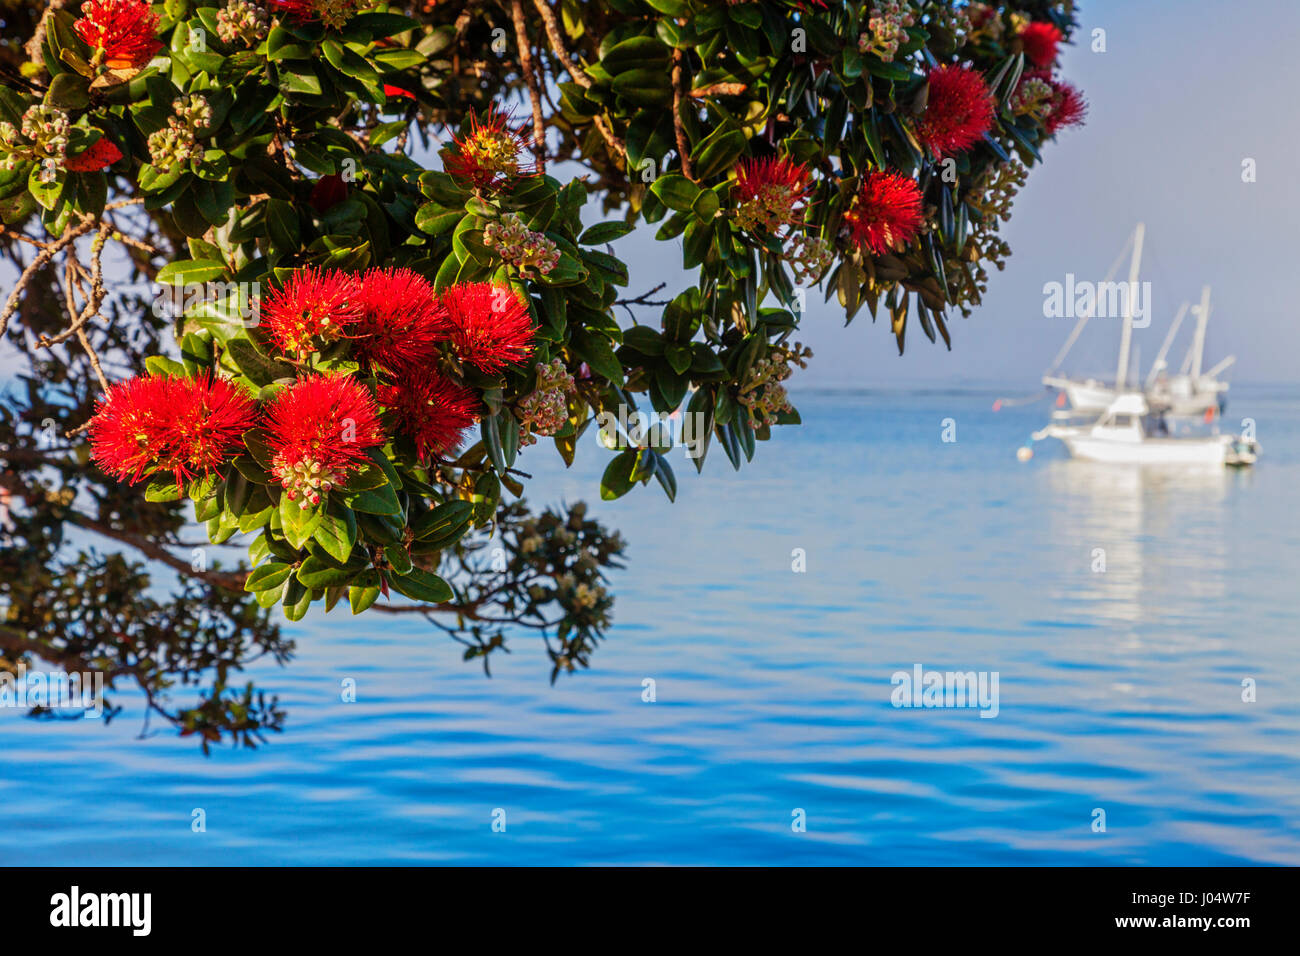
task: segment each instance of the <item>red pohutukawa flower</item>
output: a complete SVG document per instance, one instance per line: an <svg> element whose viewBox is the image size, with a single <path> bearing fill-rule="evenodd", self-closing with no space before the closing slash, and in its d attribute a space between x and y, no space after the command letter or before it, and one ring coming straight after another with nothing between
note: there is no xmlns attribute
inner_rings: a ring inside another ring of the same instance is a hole
<svg viewBox="0 0 1300 956"><path fill-rule="evenodd" d="M1083 124L1087 111L1087 102L1078 88L1067 82L1050 76L1047 80L1053 91L1049 110L1045 119L1047 133L1051 135L1063 128Z"/></svg>
<svg viewBox="0 0 1300 956"><path fill-rule="evenodd" d="M380 403L393 412L396 432L412 437L420 460L425 460L429 454L443 455L455 450L464 441L464 433L479 418L479 400L474 392L433 372L408 375L393 385L380 386Z"/></svg>
<svg viewBox="0 0 1300 956"><path fill-rule="evenodd" d="M146 0L89 0L81 7L81 17L73 24L76 34L93 49L103 51L105 66L120 69L142 69L162 47L156 35L159 20Z"/></svg>
<svg viewBox="0 0 1300 956"><path fill-rule="evenodd" d="M355 340L354 355L368 367L380 367L392 373L414 370L432 361L437 354L437 340L445 326L442 307L432 283L410 269L371 269L361 278L358 300L361 318L350 331Z"/></svg>
<svg viewBox="0 0 1300 956"><path fill-rule="evenodd" d="M85 173L101 171L121 159L122 153L110 140L102 136L95 143L78 155L65 160L65 167L68 171Z"/></svg>
<svg viewBox="0 0 1300 956"><path fill-rule="evenodd" d="M528 306L509 287L483 282L451 286L443 292L442 334L450 342L454 354L459 361L472 366L487 374L497 374L510 363L522 361L532 354L534 330Z"/></svg>
<svg viewBox="0 0 1300 956"><path fill-rule="evenodd" d="M356 468L367 459L366 450L384 443L385 437L374 398L364 385L347 375L314 374L299 380L278 393L266 408L265 423L268 445L273 453L272 474L282 485L289 500L297 500L304 509L321 501L322 496L343 483Z"/></svg>
<svg viewBox="0 0 1300 956"><path fill-rule="evenodd" d="M859 247L879 255L910 243L922 226L923 221L921 193L915 180L896 172L884 172L876 170L866 174L851 207L843 217L848 226L851 241Z"/></svg>
<svg viewBox="0 0 1300 956"><path fill-rule="evenodd" d="M269 0L270 6L278 9L297 22L309 22L317 19L317 15L314 0Z"/></svg>
<svg viewBox="0 0 1300 956"><path fill-rule="evenodd" d="M325 25L334 29L340 29L357 13L362 5L361 0L269 0L272 6L284 12L290 18L300 23L323 21Z"/></svg>
<svg viewBox="0 0 1300 956"><path fill-rule="evenodd" d="M224 379L204 375L197 378L150 376L137 377L112 385L101 400L89 427L93 458L105 472L132 484L155 472L170 471L178 484L220 467L242 444L242 435L252 425L256 411L252 398L236 385Z"/></svg>
<svg viewBox="0 0 1300 956"><path fill-rule="evenodd" d="M1035 65L1041 67L1050 67L1056 60L1059 42L1063 39L1063 33L1053 24L1046 22L1030 22L1019 35L1023 45L1026 58Z"/></svg>
<svg viewBox="0 0 1300 956"><path fill-rule="evenodd" d="M979 141L992 126L994 115L993 102L985 82L979 73L965 66L946 65L933 68L928 73L929 88L926 108L917 121L915 128L918 138L931 152L940 157L963 152Z"/></svg>
<svg viewBox="0 0 1300 956"><path fill-rule="evenodd" d="M443 151L444 167L448 173L480 190L496 190L522 177L535 174L535 168L524 157L529 141L526 135L509 127L510 116L497 110L495 105L490 108L484 121L480 122L476 114L471 114L469 131L454 138L452 145Z"/></svg>
<svg viewBox="0 0 1300 956"><path fill-rule="evenodd" d="M797 222L799 218L796 207L805 199L810 188L810 172L807 167L786 157L744 160L736 166L737 223L743 228L752 231L764 230L774 233L785 224Z"/></svg>
<svg viewBox="0 0 1300 956"><path fill-rule="evenodd" d="M359 287L355 278L339 271L305 268L295 271L281 288L273 291L261 307L262 322L272 342L281 352L301 358L315 351L320 346L348 335L350 327L360 320Z"/></svg>

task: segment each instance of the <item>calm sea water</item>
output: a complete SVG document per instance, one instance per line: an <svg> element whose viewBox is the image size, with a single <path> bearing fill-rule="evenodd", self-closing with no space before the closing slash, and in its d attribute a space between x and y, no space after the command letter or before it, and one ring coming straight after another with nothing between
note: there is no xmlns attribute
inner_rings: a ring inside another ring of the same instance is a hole
<svg viewBox="0 0 1300 956"><path fill-rule="evenodd" d="M1300 864L1300 650L1295 615L1300 521L1300 392L1236 388L1228 421L1254 417L1265 456L1255 471L1174 474L1072 463L1048 442L1024 465L1013 452L1046 417L1044 403L991 414L992 392L805 393L797 397L806 425L784 430L738 475L719 453L700 480L683 456L675 459L682 489L675 506L653 485L617 503L599 504L595 483L604 459L592 442L567 474L549 454L527 454L535 502L584 499L629 539L631 567L615 578L617 622L587 672L549 684L546 655L525 634L487 680L449 641L413 620L315 615L287 629L299 644L295 662L254 672L289 710L288 730L257 751L222 751L205 760L192 743L164 735L141 740L138 703L107 728L94 721L39 724L0 709L0 854L39 864L509 863L732 864ZM935 670L999 672L1000 714L991 720L974 710L893 708L890 675L918 664ZM357 680L357 703L340 701L340 681ZM942 443L943 419L954 419L957 442ZM207 832L191 832L194 809L205 811ZM792 572L793 549L804 549L806 572ZM1256 681L1257 701L1242 702L1245 678ZM642 701L644 679L655 680L656 702ZM1105 810L1106 832L1093 832L1094 810ZM495 810L505 810L505 832L492 829ZM807 832L791 827L801 809Z"/></svg>

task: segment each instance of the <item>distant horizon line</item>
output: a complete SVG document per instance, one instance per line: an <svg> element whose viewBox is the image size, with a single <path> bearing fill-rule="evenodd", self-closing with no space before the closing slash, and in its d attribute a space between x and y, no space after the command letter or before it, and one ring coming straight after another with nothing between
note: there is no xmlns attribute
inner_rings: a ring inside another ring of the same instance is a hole
<svg viewBox="0 0 1300 956"><path fill-rule="evenodd" d="M786 383L787 391L797 394L830 393L858 393L915 391L977 394L984 393L1003 395L1028 395L1047 390L1046 387L1035 389L1030 381L1011 382L979 379L955 379L917 379L864 385L859 383L837 382L812 384ZM1231 384L1228 395L1235 391L1278 390L1300 391L1300 381L1287 382L1278 380Z"/></svg>

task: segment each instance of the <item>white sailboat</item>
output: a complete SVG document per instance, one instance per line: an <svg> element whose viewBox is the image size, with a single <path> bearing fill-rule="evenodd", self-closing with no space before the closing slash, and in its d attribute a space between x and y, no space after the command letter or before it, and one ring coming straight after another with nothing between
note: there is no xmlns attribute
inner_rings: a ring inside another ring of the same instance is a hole
<svg viewBox="0 0 1300 956"><path fill-rule="evenodd" d="M1116 377L1111 397L1096 420L1082 423L1057 420L1032 436L1036 441L1050 436L1062 440L1072 457L1097 462L1145 465L1213 466L1253 464L1260 449L1256 442L1218 433L1200 434L1172 433L1165 416L1173 413L1173 403L1152 398L1152 392L1127 386L1133 323L1133 298L1126 295ZM1200 377L1200 354L1203 349L1205 322L1208 317L1209 289L1203 289L1197 333L1187 364L1190 396L1197 396ZM1135 288L1144 230L1140 223L1134 235L1134 250L1129 273L1129 289ZM1168 335L1156 364L1159 368L1174 337ZM1183 309L1176 320L1174 332L1185 313ZM1194 399L1189 398L1184 407L1189 407Z"/></svg>
<svg viewBox="0 0 1300 956"><path fill-rule="evenodd" d="M1177 375L1167 376L1166 357L1187 312L1186 303L1178 312L1143 388L1151 407L1177 417L1202 417L1208 412L1212 418L1221 408L1228 385L1216 377L1236 360L1230 356L1207 371L1202 371L1206 327L1209 315L1209 287L1205 286L1199 306L1196 333ZM1068 401L1070 414L1090 416L1103 413L1124 390L1131 333L1131 316L1126 319L1126 329L1121 347L1121 368L1114 383L1093 377L1085 378L1061 374L1059 368L1093 315L1093 309L1088 309L1079 318L1073 330L1042 379L1044 385L1061 391ZM1139 223L1122 253L1132 248L1128 281L1128 290L1136 289L1145 233L1144 224ZM1102 283L1109 283L1119 263L1118 258Z"/></svg>
<svg viewBox="0 0 1300 956"><path fill-rule="evenodd" d="M1219 374L1235 362L1235 356L1229 356L1207 371L1202 371L1206 327L1210 311L1210 286L1203 286L1200 305L1195 309L1197 316L1197 328L1177 375L1167 376L1166 356L1188 309L1187 302L1181 307L1144 384L1146 393L1153 406L1165 409L1168 414L1179 417L1193 417L1220 410L1224 402L1223 395L1228 389L1228 384L1217 379Z"/></svg>

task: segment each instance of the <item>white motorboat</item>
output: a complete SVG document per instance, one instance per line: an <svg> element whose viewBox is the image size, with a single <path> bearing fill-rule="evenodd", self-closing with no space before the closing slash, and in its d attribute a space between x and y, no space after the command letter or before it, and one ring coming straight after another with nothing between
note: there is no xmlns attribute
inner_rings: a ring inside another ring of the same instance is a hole
<svg viewBox="0 0 1300 956"><path fill-rule="evenodd" d="M1253 464L1259 450L1258 443L1231 435L1217 434L1172 434L1162 413L1152 410L1142 392L1124 392L1117 396L1098 419L1090 424L1071 424L1053 423L1033 436L1036 441L1050 436L1060 439L1073 457L1096 462L1147 465L1202 465L1213 466Z"/></svg>

